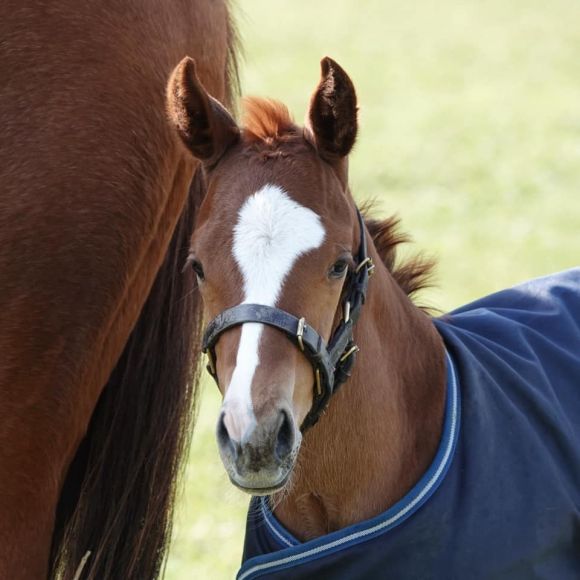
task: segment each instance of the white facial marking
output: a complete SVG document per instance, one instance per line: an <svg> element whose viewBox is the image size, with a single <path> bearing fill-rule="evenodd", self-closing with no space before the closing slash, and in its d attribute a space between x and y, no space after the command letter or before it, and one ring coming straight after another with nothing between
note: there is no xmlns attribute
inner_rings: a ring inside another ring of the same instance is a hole
<svg viewBox="0 0 580 580"><path fill-rule="evenodd" d="M274 306L280 294L287 276L297 259L303 254L320 246L324 239L325 231L319 216L311 210L295 202L278 185L268 184L246 200L239 212L239 218L234 230L233 254L243 276L244 284L244 303L254 303ZM245 323L242 328L235 369L224 400L227 411L224 419L231 437L241 441L245 432L255 426L256 421L252 405L251 388L254 375L259 362L259 343L264 325L257 323Z"/></svg>

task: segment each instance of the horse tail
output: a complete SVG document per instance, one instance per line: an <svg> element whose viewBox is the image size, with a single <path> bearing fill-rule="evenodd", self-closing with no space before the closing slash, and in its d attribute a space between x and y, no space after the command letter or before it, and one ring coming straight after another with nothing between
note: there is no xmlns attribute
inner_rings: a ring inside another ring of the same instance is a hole
<svg viewBox="0 0 580 580"><path fill-rule="evenodd" d="M189 445L195 407L198 375L196 361L199 354L200 300L190 271L182 272L192 232L195 206L199 204L203 187L199 169L194 178L186 206L174 233L169 249L136 325L121 357L102 393L90 423L89 430L70 467L58 507L52 554L52 576L67 579L152 579L160 575L171 534L176 484ZM79 566L84 563L84 570L77 576Z"/></svg>
<svg viewBox="0 0 580 580"><path fill-rule="evenodd" d="M227 28L227 57L225 75L226 92L224 99L224 103L231 113L236 113L235 109L241 93L241 87L239 71L239 55L242 53L239 33L234 21L232 11L228 9L226 26Z"/></svg>

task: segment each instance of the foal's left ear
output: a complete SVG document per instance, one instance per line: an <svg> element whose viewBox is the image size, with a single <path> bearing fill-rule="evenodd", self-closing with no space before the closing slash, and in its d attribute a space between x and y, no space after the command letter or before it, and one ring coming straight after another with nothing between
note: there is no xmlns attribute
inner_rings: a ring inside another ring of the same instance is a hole
<svg viewBox="0 0 580 580"><path fill-rule="evenodd" d="M327 57L321 61L321 80L311 99L310 107L308 115L309 127L313 135L319 154L328 161L335 161L347 156L353 148L357 132L357 100L354 85L345 71L333 60Z"/></svg>
<svg viewBox="0 0 580 580"><path fill-rule="evenodd" d="M167 106L170 119L182 141L193 155L210 166L216 163L230 146L239 139L240 131L234 119L220 102L208 94L197 75L195 63L190 57L185 57L174 70L169 82L167 92Z"/></svg>

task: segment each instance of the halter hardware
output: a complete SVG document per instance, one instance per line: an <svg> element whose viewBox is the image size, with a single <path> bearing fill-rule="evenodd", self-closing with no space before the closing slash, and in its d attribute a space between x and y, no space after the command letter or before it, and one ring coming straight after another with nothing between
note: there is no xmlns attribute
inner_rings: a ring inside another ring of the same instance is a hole
<svg viewBox="0 0 580 580"><path fill-rule="evenodd" d="M350 356L360 351L360 349L357 345L353 345L352 347L343 354L339 360L339 362L343 362Z"/></svg>
<svg viewBox="0 0 580 580"><path fill-rule="evenodd" d="M346 301L345 303L343 315L343 320L345 323L349 322L350 318L350 312L351 306L350 301Z"/></svg>
<svg viewBox="0 0 580 580"><path fill-rule="evenodd" d="M207 325L203 338L202 350L208 357L207 370L217 382L215 346L221 334L230 329L248 322L260 323L276 328L285 334L301 351L313 367L315 380L315 395L313 404L301 427L302 432L316 423L325 409L331 397L350 376L359 348L353 341L353 328L358 319L365 300L369 279L375 268L371 258L367 254L364 220L357 209L360 230L360 242L357 259L357 266L348 276L344 285L342 305L343 316L327 344L322 338L306 321L304 317L299 318L281 309L259 304L243 304L224 310Z"/></svg>
<svg viewBox="0 0 580 580"><path fill-rule="evenodd" d="M373 275L374 274L375 266L371 258L367 256L363 261L359 263L355 270L355 273L359 273L359 272L363 267L367 266L367 270L369 275L369 277Z"/></svg>
<svg viewBox="0 0 580 580"><path fill-rule="evenodd" d="M296 334L296 336L300 350L304 352L303 334L304 332L305 318L303 317L299 319Z"/></svg>
<svg viewBox="0 0 580 580"><path fill-rule="evenodd" d="M316 367L315 373L316 385L316 389L317 395L318 397L322 396L322 389L321 380L320 369Z"/></svg>

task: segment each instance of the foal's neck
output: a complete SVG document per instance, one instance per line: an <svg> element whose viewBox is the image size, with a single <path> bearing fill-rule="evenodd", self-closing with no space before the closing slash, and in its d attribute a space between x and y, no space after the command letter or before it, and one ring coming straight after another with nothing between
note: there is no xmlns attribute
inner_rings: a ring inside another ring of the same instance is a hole
<svg viewBox="0 0 580 580"><path fill-rule="evenodd" d="M443 343L427 315L414 306L382 264L372 246L369 251L376 265L376 275L370 280L367 300L355 331L355 337L361 348L352 377L333 398L327 411L316 425L305 436L290 490L274 497L275 513L284 525L301 540L308 540L374 516L386 510L405 494L418 480L428 467L436 452L442 429L445 393L445 368Z"/></svg>

